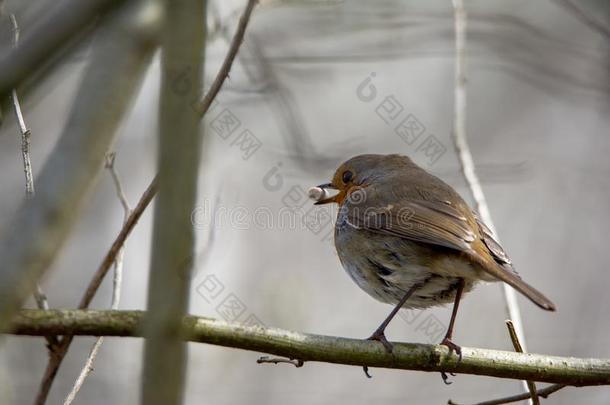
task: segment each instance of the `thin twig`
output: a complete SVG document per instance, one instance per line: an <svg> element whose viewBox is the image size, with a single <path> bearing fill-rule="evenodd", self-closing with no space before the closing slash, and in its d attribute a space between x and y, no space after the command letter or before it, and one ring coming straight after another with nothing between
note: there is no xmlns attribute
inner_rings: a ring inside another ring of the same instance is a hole
<svg viewBox="0 0 610 405"><path fill-rule="evenodd" d="M25 178L26 180L26 198L31 198L35 195L31 163L30 154L30 139L31 131L27 128L20 104L16 89L14 88L11 93L16 120L19 126L22 138L21 146ZM20 33L20 29L14 14L10 14L10 18L13 30L13 47L18 48Z"/></svg>
<svg viewBox="0 0 610 405"><path fill-rule="evenodd" d="M17 122L20 129L21 137L21 149L25 179L25 190L26 198L30 199L34 197L35 193L30 153L30 143L31 131L27 128L16 89L12 89L11 96L14 111ZM39 283L36 283L33 295L39 309L49 309L49 305L47 297ZM14 14L9 15L12 24L13 34L13 47L17 48L19 43L20 31L18 23ZM57 337L48 335L47 339L49 350L54 351L58 343Z"/></svg>
<svg viewBox="0 0 610 405"><path fill-rule="evenodd" d="M510 320L505 320L513 346L516 352L523 353L524 351L515 330L513 322ZM534 381L526 381L533 405L540 405L540 402L537 393L536 387Z"/></svg>
<svg viewBox="0 0 610 405"><path fill-rule="evenodd" d="M68 405L72 403L83 384L86 378L93 370L93 363L96 356L103 342L104 338L102 337L98 337L95 342L87 358L85 365L81 371L72 389L65 399L64 401L64 405Z"/></svg>
<svg viewBox="0 0 610 405"><path fill-rule="evenodd" d="M389 355L381 344L368 340L310 334L236 322L225 322L221 320L187 315L180 326L183 340L257 352L266 355L298 359L308 362L319 362L348 365L435 372L441 371L519 380L525 380L577 386L610 385L610 359L565 357L540 354L462 347L463 357L460 362L444 345L393 342L393 352ZM0 328L0 333L34 336L43 336L49 334L63 335L143 337L145 332L142 327L148 314L142 311L76 310L51 310L25 309L20 311L5 328Z"/></svg>
<svg viewBox="0 0 610 405"><path fill-rule="evenodd" d="M108 152L106 156L105 168L109 170L114 184L117 196L123 208L124 212L124 222L126 221L131 212L131 209L128 202L121 183L117 172L114 166L116 156L116 152Z"/></svg>
<svg viewBox="0 0 610 405"><path fill-rule="evenodd" d="M230 45L229 50L217 75L210 88L197 107L199 115L203 116L207 111L220 90L227 77L228 77L232 66L239 49L244 39L245 32L254 8L257 4L259 0L249 0L244 11L240 18L237 28Z"/></svg>
<svg viewBox="0 0 610 405"><path fill-rule="evenodd" d="M261 356L258 360L257 358L257 364L263 364L267 363L274 364L284 363L291 364L298 368L302 367L304 365L304 361L299 359L293 359L274 357L265 356Z"/></svg>
<svg viewBox="0 0 610 405"><path fill-rule="evenodd" d="M77 379L74 384L72 389L66 397L64 401L64 405L70 405L74 400L88 375L93 371L93 364L103 342L104 337L99 337L95 342ZM113 180L116 194L123 208L124 213L123 226L127 221L132 211L123 190L118 173L114 165L116 155L113 151L106 155L105 169L108 169ZM111 310L118 310L120 301L122 278L123 259L124 247L121 247L114 261L114 272L112 288Z"/></svg>
<svg viewBox="0 0 610 405"><path fill-rule="evenodd" d="M461 165L462 171L482 220L495 235L497 235L486 200L475 169L473 158L468 145L466 133L466 79L465 72L466 32L467 22L466 11L462 0L452 0L455 20L455 89L454 112L454 126L452 134L456 151ZM508 317L514 322L515 330L525 351L526 346L520 311L515 290L506 283L502 283ZM527 384L524 380L523 385L527 390Z"/></svg>
<svg viewBox="0 0 610 405"><path fill-rule="evenodd" d="M156 194L158 187L158 181L156 175L143 194L135 207L131 212L101 263L96 271L80 301L78 309L86 309L90 304L112 264L114 263L118 254L122 248L127 238Z"/></svg>
<svg viewBox="0 0 610 405"><path fill-rule="evenodd" d="M530 399L531 397L529 392L506 397L477 403L472 405L500 405L517 402ZM554 384L538 391L537 397L547 398L551 394L562 389L568 385L562 384ZM449 400L447 405L460 405L450 400Z"/></svg>
<svg viewBox="0 0 610 405"><path fill-rule="evenodd" d="M32 198L35 194L32 170L30 155L30 143L31 131L26 126L16 89L13 89L11 95L12 100L15 113L20 128L21 136L21 149L23 161L24 171L26 182L26 198Z"/></svg>
<svg viewBox="0 0 610 405"><path fill-rule="evenodd" d="M39 309L45 309L45 310L50 308L48 302L47 296L46 295L38 283L37 283L35 287L34 296L36 302Z"/></svg>
<svg viewBox="0 0 610 405"><path fill-rule="evenodd" d="M79 309L87 309L110 268L117 258L126 240L157 192L157 176L151 182L141 197L138 203L129 216L93 276L79 304ZM73 339L73 336L65 336L60 342L55 353L49 360L39 391L37 405L42 405L46 401L46 397L50 389L59 368L68 350Z"/></svg>

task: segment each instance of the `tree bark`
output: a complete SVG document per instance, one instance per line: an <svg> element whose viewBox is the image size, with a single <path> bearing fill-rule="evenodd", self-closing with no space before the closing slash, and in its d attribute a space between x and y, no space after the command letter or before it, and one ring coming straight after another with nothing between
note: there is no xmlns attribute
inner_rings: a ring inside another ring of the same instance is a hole
<svg viewBox="0 0 610 405"><path fill-rule="evenodd" d="M202 317L186 316L183 320L183 339L190 341L260 352L306 361L313 361L348 365L434 372L440 371L563 384L575 386L600 385L610 385L610 359L588 359L551 356L529 353L520 353L462 347L463 359L458 364L456 355L449 355L446 346L406 343L395 343L393 354L388 354L380 343L371 341L300 333L277 329L231 323ZM116 336L141 337L144 313L140 311L112 311L46 310L28 309L20 312L14 319L8 333L37 336L70 334L92 336Z"/></svg>

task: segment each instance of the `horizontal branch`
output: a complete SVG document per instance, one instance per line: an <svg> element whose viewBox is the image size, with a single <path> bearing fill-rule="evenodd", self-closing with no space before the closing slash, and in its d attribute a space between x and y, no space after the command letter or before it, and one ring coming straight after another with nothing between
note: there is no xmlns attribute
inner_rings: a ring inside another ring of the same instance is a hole
<svg viewBox="0 0 610 405"><path fill-rule="evenodd" d="M462 347L463 359L458 364L456 355L449 355L446 346L406 343L396 343L392 354L386 353L382 345L370 341L300 333L258 326L250 326L188 315L184 320L184 340L266 353L306 361L315 361L348 365L436 372L440 371L563 384L575 386L596 385L610 385L610 359L588 359L550 356L528 353L519 353ZM141 337L144 312L139 311L45 310L28 309L20 311L13 321L7 333L36 336L57 335L116 336Z"/></svg>

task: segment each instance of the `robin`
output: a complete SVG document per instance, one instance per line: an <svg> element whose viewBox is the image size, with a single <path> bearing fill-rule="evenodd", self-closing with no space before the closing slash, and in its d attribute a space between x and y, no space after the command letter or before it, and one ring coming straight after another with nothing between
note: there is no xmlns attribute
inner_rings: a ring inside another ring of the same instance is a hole
<svg viewBox="0 0 610 405"><path fill-rule="evenodd" d="M461 348L451 340L460 298L480 281L504 281L542 308L553 312L556 306L540 292L522 280L513 267L511 260L490 231L453 188L415 164L407 156L366 154L351 158L337 169L331 182L311 189L310 194L317 204L337 203L339 207L335 228L335 246L342 265L355 283L375 299L395 306L387 317L368 339L380 341L389 353L393 350L384 333L386 327L401 308L425 308L453 302L453 309L448 329L441 343L461 357ZM335 195L329 196L328 189L338 190Z"/></svg>

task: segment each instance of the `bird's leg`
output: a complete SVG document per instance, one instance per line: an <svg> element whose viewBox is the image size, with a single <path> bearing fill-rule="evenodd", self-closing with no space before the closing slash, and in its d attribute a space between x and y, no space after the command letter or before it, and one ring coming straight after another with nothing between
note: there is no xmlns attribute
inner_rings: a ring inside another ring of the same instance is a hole
<svg viewBox="0 0 610 405"><path fill-rule="evenodd" d="M445 335L445 336L440 344L448 347L450 351L455 351L461 359L461 348L457 345L451 341L455 322L456 317L461 297L465 284L464 279L459 279L459 283L457 289L456 294L449 326Z"/></svg>
<svg viewBox="0 0 610 405"><path fill-rule="evenodd" d="M450 355L452 351L455 351L458 356L458 364L462 358L462 354L461 347L453 342L452 343L452 338L453 330L461 296L463 292L465 281L464 283L464 279L460 278L453 307L449 326L445 336L439 345L444 345L448 347ZM445 384L452 384L448 380L447 374L445 372L441 372L441 375ZM455 375L451 373L449 374Z"/></svg>
<svg viewBox="0 0 610 405"><path fill-rule="evenodd" d="M416 284L407 291L403 297L393 309L387 317L375 331L367 340L376 340L382 343L388 353L391 353L393 349L392 345L386 338L384 333L386 328L391 321L406 302L408 299L420 286L419 284Z"/></svg>
<svg viewBox="0 0 610 405"><path fill-rule="evenodd" d="M366 340L376 340L382 343L388 353L392 352L393 348L392 344L387 340L384 333L387 326L413 293L422 285L416 284L409 289L398 303L386 318L370 337ZM365 374L369 379L371 376L368 372L368 367L363 365L363 370Z"/></svg>

